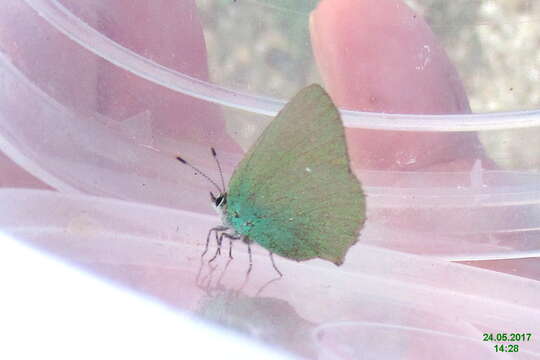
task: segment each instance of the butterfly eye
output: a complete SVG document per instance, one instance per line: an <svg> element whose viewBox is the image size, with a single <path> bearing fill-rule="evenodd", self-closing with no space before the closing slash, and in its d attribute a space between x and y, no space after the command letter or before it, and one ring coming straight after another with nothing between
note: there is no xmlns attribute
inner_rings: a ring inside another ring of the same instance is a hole
<svg viewBox="0 0 540 360"><path fill-rule="evenodd" d="M215 202L216 204L216 206L221 207L225 205L226 205L227 201L226 200L226 196L224 195L222 195L218 197Z"/></svg>

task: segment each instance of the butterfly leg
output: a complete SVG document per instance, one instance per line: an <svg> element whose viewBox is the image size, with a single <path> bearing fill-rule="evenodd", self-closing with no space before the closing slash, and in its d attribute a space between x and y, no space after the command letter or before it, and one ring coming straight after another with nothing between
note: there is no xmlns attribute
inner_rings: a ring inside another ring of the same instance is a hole
<svg viewBox="0 0 540 360"><path fill-rule="evenodd" d="M208 251L210 239L212 232L216 232L216 234L218 230L215 228L211 228L208 233L207 236L206 240L205 249L202 254L201 257L205 257L204 256Z"/></svg>
<svg viewBox="0 0 540 360"><path fill-rule="evenodd" d="M210 229L207 235L206 241L205 248L202 254L201 253L201 257L204 257L208 250L210 238L211 233L215 230L213 229L214 228Z"/></svg>
<svg viewBox="0 0 540 360"><path fill-rule="evenodd" d="M207 235L205 249L202 254L201 257L205 257L203 256L208 252L210 239L212 232L215 232L216 239L216 243L219 243L218 238L218 232L228 230L228 227L222 226L217 226L210 229Z"/></svg>
<svg viewBox="0 0 540 360"><path fill-rule="evenodd" d="M277 273L278 273L280 277L283 277L283 275L279 269L278 269L276 265L273 257L273 253L271 252L269 252L270 257L273 267Z"/></svg>
<svg viewBox="0 0 540 360"><path fill-rule="evenodd" d="M214 255L209 261L209 263L213 262L217 257L217 256L221 254L221 250L222 240L225 233L222 232L219 236L219 238L218 239L218 234L216 231L216 241L218 246L216 251Z"/></svg>
<svg viewBox="0 0 540 360"><path fill-rule="evenodd" d="M249 259L249 267L247 273L249 274L251 272L252 268L252 253L250 243L248 240L247 244Z"/></svg>
<svg viewBox="0 0 540 360"><path fill-rule="evenodd" d="M223 237L225 237L229 239L229 258L232 259L233 259L232 252L232 244L233 240L238 240L242 238L237 235L232 235L228 233L222 233Z"/></svg>

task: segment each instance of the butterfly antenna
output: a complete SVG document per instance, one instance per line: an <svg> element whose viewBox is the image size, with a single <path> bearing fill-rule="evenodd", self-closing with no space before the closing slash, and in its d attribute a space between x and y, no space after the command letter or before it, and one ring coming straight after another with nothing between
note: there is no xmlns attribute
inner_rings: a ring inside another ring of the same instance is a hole
<svg viewBox="0 0 540 360"><path fill-rule="evenodd" d="M186 161L186 160L179 156L176 156L176 159L183 164L187 165L197 173L202 176L206 179L218 189L219 193L224 193L224 190L221 189L217 183L210 178L210 177L194 166Z"/></svg>
<svg viewBox="0 0 540 360"><path fill-rule="evenodd" d="M224 191L226 188L223 175L221 166L219 161L217 157L217 154L214 148L212 146L211 151L213 156L216 162L219 172L221 180L221 181Z"/></svg>

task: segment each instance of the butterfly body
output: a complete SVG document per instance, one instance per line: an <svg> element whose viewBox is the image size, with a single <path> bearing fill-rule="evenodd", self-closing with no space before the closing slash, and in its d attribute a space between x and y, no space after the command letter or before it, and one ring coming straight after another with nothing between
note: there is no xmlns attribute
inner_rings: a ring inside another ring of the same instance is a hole
<svg viewBox="0 0 540 360"><path fill-rule="evenodd" d="M346 252L356 241L365 220L365 198L360 183L350 170L343 126L337 109L330 98L319 85L311 85L298 93L268 126L238 166L230 179L228 191L215 196L211 194L212 200L222 219L222 225L210 230L207 241L214 230L220 246L223 236L232 240L240 239L248 245L254 241L272 253L298 261L319 258L327 260L339 265L343 263Z"/></svg>

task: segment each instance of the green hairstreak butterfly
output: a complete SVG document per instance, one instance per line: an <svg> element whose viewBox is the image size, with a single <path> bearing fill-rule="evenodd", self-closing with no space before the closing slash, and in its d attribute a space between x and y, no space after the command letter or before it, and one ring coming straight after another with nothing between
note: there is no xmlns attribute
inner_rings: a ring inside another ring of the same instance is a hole
<svg viewBox="0 0 540 360"><path fill-rule="evenodd" d="M230 180L227 191L222 178L222 188L209 177L205 176L220 192L216 195L210 192L212 202L222 217L222 225L213 228L208 232L205 254L213 232L219 248L211 261L219 254L223 238L228 238L231 246L233 240L240 240L247 244L250 258L250 271L252 264L250 243L255 242L269 251L274 268L281 275L273 260L272 253L298 261L319 258L341 265L349 248L357 242L359 232L365 221L365 199L360 182L351 172L344 131L338 110L325 90L315 83L301 90L280 112L267 127L236 168ZM179 161L190 166L203 175L200 171L180 157L176 157ZM212 148L212 153L218 163L216 153Z"/></svg>

